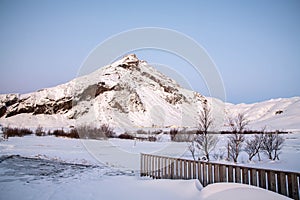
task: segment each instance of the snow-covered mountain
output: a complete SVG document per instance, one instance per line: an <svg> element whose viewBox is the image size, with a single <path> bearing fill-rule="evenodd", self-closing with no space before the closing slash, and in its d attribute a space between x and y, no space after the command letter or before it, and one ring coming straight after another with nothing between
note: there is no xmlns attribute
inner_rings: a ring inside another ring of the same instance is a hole
<svg viewBox="0 0 300 200"><path fill-rule="evenodd" d="M111 64L101 68L91 74L79 77L65 84L60 85L56 87L44 89L28 94L12 94L0 95L0 124L7 126L36 127L40 125L46 128L57 128L84 125L91 125L98 126L105 123L115 127L170 127L174 126L181 127L196 127L198 118L198 112L202 107L202 103L207 99L199 93L182 88L175 81L164 75L152 67L148 65L146 61L139 60L133 53ZM300 119L300 98L296 97L289 99L279 99L250 105L242 104L236 105L224 103L217 99L211 98L207 98L212 110L213 115L215 119L215 129L220 130L224 125L225 114L230 115L240 112L245 113L254 128L259 129L265 125L277 129L300 129L299 121Z"/></svg>
<svg viewBox="0 0 300 200"><path fill-rule="evenodd" d="M7 125L32 126L40 125L44 127L57 127L74 126L82 124L100 125L106 123L116 127L153 127L176 126L195 126L198 107L205 98L197 92L190 91L180 87L175 81L162 74L149 65L132 54L125 57L88 75L77 78L67 83L51 88L43 89L33 93L20 95L16 94L0 95L0 123Z"/></svg>
<svg viewBox="0 0 300 200"><path fill-rule="evenodd" d="M282 130L295 131L300 130L300 97L295 97L291 98L283 98L273 99L266 101L250 104L237 104L237 105L226 103L226 111L228 115L235 116L239 113L245 113L247 120L249 120L249 126L251 129L260 130L265 127L270 130Z"/></svg>

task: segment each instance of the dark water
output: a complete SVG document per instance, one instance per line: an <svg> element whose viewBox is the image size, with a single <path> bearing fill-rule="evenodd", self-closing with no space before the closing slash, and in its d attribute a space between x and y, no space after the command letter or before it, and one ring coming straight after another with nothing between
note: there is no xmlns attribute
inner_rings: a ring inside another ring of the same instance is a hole
<svg viewBox="0 0 300 200"><path fill-rule="evenodd" d="M94 178L105 176L131 175L134 173L130 172L126 172L110 168L106 166L97 166L78 164L74 164L57 161L35 158L30 158L24 157L17 155L12 155L8 156L0 156L0 182L9 182L17 180L27 182L35 181L45 179L49 181L63 181L67 179L77 179L85 175L85 176L90 175Z"/></svg>

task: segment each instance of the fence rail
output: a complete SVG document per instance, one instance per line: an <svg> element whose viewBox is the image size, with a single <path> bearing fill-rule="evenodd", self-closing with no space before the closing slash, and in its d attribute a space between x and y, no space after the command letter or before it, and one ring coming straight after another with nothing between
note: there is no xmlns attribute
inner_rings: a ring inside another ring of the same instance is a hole
<svg viewBox="0 0 300 200"><path fill-rule="evenodd" d="M276 192L294 199L299 200L299 181L300 173L267 169L249 167L234 165L214 163L213 162L197 161L185 159L145 154L141 154L141 163L140 176L148 176L157 179L197 179L205 186L212 183L223 182L241 183L255 186Z"/></svg>

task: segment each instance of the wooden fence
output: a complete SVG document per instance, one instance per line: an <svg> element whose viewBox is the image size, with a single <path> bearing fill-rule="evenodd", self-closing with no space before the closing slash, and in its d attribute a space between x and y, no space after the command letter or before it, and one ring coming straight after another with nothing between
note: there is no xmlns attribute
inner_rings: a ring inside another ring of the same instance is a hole
<svg viewBox="0 0 300 200"><path fill-rule="evenodd" d="M160 156L147 154L141 154L140 176L148 176L157 179L199 179L203 186L213 183L222 182L228 182L248 184L276 192L294 199L299 200L299 181L300 173L267 169L249 167L234 165L214 163L212 162L198 161Z"/></svg>

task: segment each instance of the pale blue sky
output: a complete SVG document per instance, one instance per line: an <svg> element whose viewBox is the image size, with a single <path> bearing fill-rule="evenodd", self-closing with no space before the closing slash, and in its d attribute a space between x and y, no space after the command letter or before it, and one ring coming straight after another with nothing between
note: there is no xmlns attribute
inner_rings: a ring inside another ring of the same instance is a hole
<svg viewBox="0 0 300 200"><path fill-rule="evenodd" d="M76 77L81 64L92 49L110 36L129 29L145 27L160 27L172 29L183 33L191 37L206 49L208 53L215 62L223 80L228 102L239 103L243 102L248 103L281 97L300 96L300 1L283 0L279 1L174 1L88 1L79 0L75 1L0 0L0 93L10 93L14 92L23 93L32 91L66 82ZM142 59L171 66L190 80L192 88L205 95L209 95L202 80L189 71L184 70L188 64L164 53L144 51L137 53Z"/></svg>

